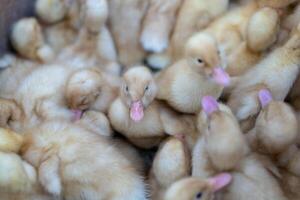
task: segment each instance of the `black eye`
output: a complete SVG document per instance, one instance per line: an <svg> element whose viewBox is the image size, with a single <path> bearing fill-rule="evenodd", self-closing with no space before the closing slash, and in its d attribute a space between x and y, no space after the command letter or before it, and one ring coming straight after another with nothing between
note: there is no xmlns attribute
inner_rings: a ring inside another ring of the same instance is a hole
<svg viewBox="0 0 300 200"><path fill-rule="evenodd" d="M129 90L129 87L127 85L125 88L126 92L130 91Z"/></svg>
<svg viewBox="0 0 300 200"><path fill-rule="evenodd" d="M220 55L220 50L217 51L218 55Z"/></svg>
<svg viewBox="0 0 300 200"><path fill-rule="evenodd" d="M146 86L145 89L146 92L149 88L149 86Z"/></svg>
<svg viewBox="0 0 300 200"><path fill-rule="evenodd" d="M198 60L197 58L198 63L203 63L203 60L198 58Z"/></svg>
<svg viewBox="0 0 300 200"><path fill-rule="evenodd" d="M202 193L200 191L198 194L197 192L196 199L201 199L202 195Z"/></svg>

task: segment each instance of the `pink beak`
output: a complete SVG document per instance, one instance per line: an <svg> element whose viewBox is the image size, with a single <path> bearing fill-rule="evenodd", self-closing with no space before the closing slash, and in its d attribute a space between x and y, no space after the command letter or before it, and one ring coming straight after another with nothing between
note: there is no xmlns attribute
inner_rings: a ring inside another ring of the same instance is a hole
<svg viewBox="0 0 300 200"><path fill-rule="evenodd" d="M263 89L261 90L260 90L258 95L260 103L263 108L266 106L273 100L271 92L267 89Z"/></svg>
<svg viewBox="0 0 300 200"><path fill-rule="evenodd" d="M211 96L205 96L203 97L201 102L203 111L209 116L209 115L218 110L219 110L218 105L218 104L215 98Z"/></svg>
<svg viewBox="0 0 300 200"><path fill-rule="evenodd" d="M212 77L215 82L225 87L229 85L230 83L230 77L229 75L223 68L219 67L215 67L213 70L213 72Z"/></svg>
<svg viewBox="0 0 300 200"><path fill-rule="evenodd" d="M84 111L77 109L73 109L75 110L72 110L73 115L72 120L73 122L76 121L80 120L82 116L83 112Z"/></svg>
<svg viewBox="0 0 300 200"><path fill-rule="evenodd" d="M143 105L141 101L136 101L132 103L130 109L130 117L133 121L138 122L142 120L144 116L144 110Z"/></svg>

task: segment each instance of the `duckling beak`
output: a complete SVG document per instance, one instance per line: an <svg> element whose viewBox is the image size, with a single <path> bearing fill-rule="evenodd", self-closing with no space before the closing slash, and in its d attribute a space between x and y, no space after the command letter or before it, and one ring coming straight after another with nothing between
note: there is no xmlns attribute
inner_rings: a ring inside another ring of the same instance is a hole
<svg viewBox="0 0 300 200"><path fill-rule="evenodd" d="M203 97L201 102L203 111L209 116L213 113L219 110L218 104L215 98L211 96L205 96Z"/></svg>
<svg viewBox="0 0 300 200"><path fill-rule="evenodd" d="M213 188L213 192L217 192L219 190L223 188L231 183L233 178L231 174L227 173L220 173L222 174L216 175L216 176L209 179L209 183L212 187Z"/></svg>
<svg viewBox="0 0 300 200"><path fill-rule="evenodd" d="M272 95L270 91L266 89L261 89L263 90L260 90L258 95L260 103L263 109L265 107L273 100Z"/></svg>
<svg viewBox="0 0 300 200"><path fill-rule="evenodd" d="M82 116L83 112L83 111L78 109L74 109L72 110L73 116L72 121L74 122L80 120Z"/></svg>
<svg viewBox="0 0 300 200"><path fill-rule="evenodd" d="M214 69L213 67L212 77L214 81L220 85L225 87L229 85L230 83L230 77L228 73L221 67L215 67Z"/></svg>
<svg viewBox="0 0 300 200"><path fill-rule="evenodd" d="M134 122L138 122L142 120L144 116L144 109L142 101L138 100L139 101L135 101L131 104L130 111L130 117Z"/></svg>

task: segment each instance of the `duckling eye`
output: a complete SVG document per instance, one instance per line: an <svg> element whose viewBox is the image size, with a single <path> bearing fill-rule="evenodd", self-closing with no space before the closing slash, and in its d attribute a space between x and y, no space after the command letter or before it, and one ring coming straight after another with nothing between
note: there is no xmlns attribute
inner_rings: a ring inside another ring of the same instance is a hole
<svg viewBox="0 0 300 200"><path fill-rule="evenodd" d="M149 88L149 86L147 85L144 90L147 91Z"/></svg>
<svg viewBox="0 0 300 200"><path fill-rule="evenodd" d="M127 85L125 88L126 93L127 92L129 92L129 87Z"/></svg>
<svg viewBox="0 0 300 200"><path fill-rule="evenodd" d="M203 60L198 58L197 61L199 63L203 63Z"/></svg>
<svg viewBox="0 0 300 200"><path fill-rule="evenodd" d="M195 199L196 200L197 200L201 199L202 195L202 193L200 192L196 194Z"/></svg>

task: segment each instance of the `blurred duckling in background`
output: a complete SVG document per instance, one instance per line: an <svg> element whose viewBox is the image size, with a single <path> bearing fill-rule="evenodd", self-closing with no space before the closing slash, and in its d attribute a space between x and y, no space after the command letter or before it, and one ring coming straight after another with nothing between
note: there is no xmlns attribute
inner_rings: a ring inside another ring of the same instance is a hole
<svg viewBox="0 0 300 200"><path fill-rule="evenodd" d="M183 142L173 137L171 137L165 140L161 145L160 148L156 154L154 159L150 173L149 182L151 186L151 198L157 200L164 200L165 193L167 189L175 182L185 177L189 176L190 172L190 156L186 146Z"/></svg>
<svg viewBox="0 0 300 200"><path fill-rule="evenodd" d="M22 57L36 61L41 62L49 62L53 60L55 55L52 48L48 45L45 42L45 41L44 37L42 33L41 27L38 22L35 18L31 17L32 18L24 18L20 20L15 23L12 29L11 38L11 42L14 48Z"/></svg>
<svg viewBox="0 0 300 200"><path fill-rule="evenodd" d="M149 0L108 0L109 10L109 17L108 19L109 27L111 31L116 45L118 57L118 61L124 66L128 68L134 65L141 63L145 54L145 53L140 43L140 33L142 29L142 21L146 13L149 4Z"/></svg>
<svg viewBox="0 0 300 200"><path fill-rule="evenodd" d="M113 128L117 131L124 135L135 145L144 148L149 148L158 145L163 138L168 134L181 138L184 136L191 146L192 146L198 136L194 122L194 116L182 116L174 111L162 102L155 100L157 93L157 86L151 72L145 67L139 67L134 67L128 70L123 76L123 83L120 89L120 95L112 104L109 110L109 118Z"/></svg>
<svg viewBox="0 0 300 200"><path fill-rule="evenodd" d="M176 21L178 9L179 9L183 0L173 0L169 1L159 0L150 0L149 7L143 21L143 25L140 40L142 45L145 50L150 52L159 53L163 52L169 45L169 39Z"/></svg>

